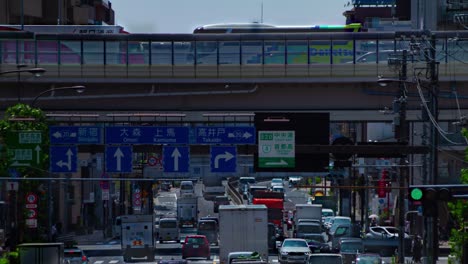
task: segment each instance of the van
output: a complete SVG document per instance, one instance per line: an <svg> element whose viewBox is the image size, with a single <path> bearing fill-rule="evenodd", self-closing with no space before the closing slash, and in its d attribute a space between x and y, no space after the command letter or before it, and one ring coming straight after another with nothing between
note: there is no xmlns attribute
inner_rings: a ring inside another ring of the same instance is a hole
<svg viewBox="0 0 468 264"><path fill-rule="evenodd" d="M178 222L176 218L161 218L159 221L159 235L158 239L161 244L165 241L175 241L180 244L180 232Z"/></svg>
<svg viewBox="0 0 468 264"><path fill-rule="evenodd" d="M180 185L180 196L193 196L195 192L194 191L194 185L192 181L182 181Z"/></svg>
<svg viewBox="0 0 468 264"><path fill-rule="evenodd" d="M112 229L113 237L116 238L120 238L121 234L121 218L122 217L118 216L114 218Z"/></svg>
<svg viewBox="0 0 468 264"><path fill-rule="evenodd" d="M197 233L199 235L204 235L208 240L209 244L219 245L218 244L218 231L217 222L214 220L199 220L198 224Z"/></svg>

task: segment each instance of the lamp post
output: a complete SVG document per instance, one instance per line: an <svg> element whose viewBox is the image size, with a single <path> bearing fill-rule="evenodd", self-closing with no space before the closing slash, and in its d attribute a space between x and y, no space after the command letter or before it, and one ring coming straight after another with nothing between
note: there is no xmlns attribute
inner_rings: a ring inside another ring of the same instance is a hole
<svg viewBox="0 0 468 264"><path fill-rule="evenodd" d="M21 78L21 73L27 72L35 76L35 77L39 77L47 71L43 68L26 68L27 66L28 65L20 64L16 66L17 70L13 70L0 72L0 75L15 74L17 75L17 83L20 84ZM21 87L18 87L18 102L22 101L21 100Z"/></svg>
<svg viewBox="0 0 468 264"><path fill-rule="evenodd" d="M51 88L40 93L34 98L30 105L32 106L30 107L35 107L35 105L38 99L44 95L50 93L57 91L68 90L74 90L78 93L80 94L84 92L86 88L87 87L83 86L79 85L81 86L77 86L59 87Z"/></svg>
<svg viewBox="0 0 468 264"><path fill-rule="evenodd" d="M85 86L68 86L66 87L56 87L45 90L38 94L32 101L30 105L31 107L35 107L35 105L38 99L46 94L56 92L54 91L72 90L76 91L78 93L82 93L86 90ZM52 191L52 185L50 179L48 182L48 190L49 194L47 202L48 212L48 241L52 241L51 233L52 223L53 202Z"/></svg>

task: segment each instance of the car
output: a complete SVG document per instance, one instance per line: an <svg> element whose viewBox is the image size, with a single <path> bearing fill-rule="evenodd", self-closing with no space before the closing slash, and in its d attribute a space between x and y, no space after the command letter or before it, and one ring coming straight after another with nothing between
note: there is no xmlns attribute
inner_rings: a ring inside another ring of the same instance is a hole
<svg viewBox="0 0 468 264"><path fill-rule="evenodd" d="M273 190L271 191L278 192L284 193L285 191L284 186L273 186L271 189Z"/></svg>
<svg viewBox="0 0 468 264"><path fill-rule="evenodd" d="M298 184L299 184L302 179L302 177L298 176L291 176L288 178L288 182L290 186L294 186Z"/></svg>
<svg viewBox="0 0 468 264"><path fill-rule="evenodd" d="M341 238L339 242L339 253L342 255L344 264L352 264L352 263L355 259L357 254L365 252L364 251L364 245L362 239L358 238L351 238L347 237L349 238Z"/></svg>
<svg viewBox="0 0 468 264"><path fill-rule="evenodd" d="M351 218L349 217L339 216L335 216L331 221L329 232L332 236L338 226L343 225L350 225L351 223Z"/></svg>
<svg viewBox="0 0 468 264"><path fill-rule="evenodd" d="M283 186L283 179L281 178L273 178L271 181L271 188L273 188L275 186Z"/></svg>
<svg viewBox="0 0 468 264"><path fill-rule="evenodd" d="M335 216L334 211L332 209L324 208L322 210L322 218L324 219L326 217L331 217Z"/></svg>
<svg viewBox="0 0 468 264"><path fill-rule="evenodd" d="M211 246L211 244L218 245L218 222L214 220L203 219L202 221L201 218L198 222L197 233L199 235L204 235L207 239Z"/></svg>
<svg viewBox="0 0 468 264"><path fill-rule="evenodd" d="M248 251L240 251L236 252L230 252L228 255L228 260L226 264L229 264L242 262L244 264L246 260L247 261L254 263L262 263L262 259L258 252Z"/></svg>
<svg viewBox="0 0 468 264"><path fill-rule="evenodd" d="M213 204L213 209L214 213L218 213L220 204L221 205L229 205L231 200L230 199L228 196L215 196Z"/></svg>
<svg viewBox="0 0 468 264"><path fill-rule="evenodd" d="M307 234L302 237L307 241L307 242L310 249L312 253L327 253L331 252L330 246L329 245L326 241L326 239L323 234Z"/></svg>
<svg viewBox="0 0 468 264"><path fill-rule="evenodd" d="M194 191L194 185L192 181L182 181L180 185L180 196L193 196L195 194Z"/></svg>
<svg viewBox="0 0 468 264"><path fill-rule="evenodd" d="M355 259L353 263L356 264L383 264L385 263L382 258L379 254L371 253L360 253L362 254L357 254Z"/></svg>
<svg viewBox="0 0 468 264"><path fill-rule="evenodd" d="M81 249L77 247L73 247L71 248L65 248L64 251L64 263L67 264L88 264L89 262L88 258L87 257Z"/></svg>
<svg viewBox="0 0 468 264"><path fill-rule="evenodd" d="M183 259L192 258L204 258L208 260L211 258L210 253L210 246L206 236L202 235L187 235L184 242L182 246L182 257Z"/></svg>
<svg viewBox="0 0 468 264"><path fill-rule="evenodd" d="M391 239L398 238L399 234L399 229L395 227L391 226L374 226L369 228L369 232L366 234L366 238L371 239ZM410 237L406 232L404 238L408 238Z"/></svg>
<svg viewBox="0 0 468 264"><path fill-rule="evenodd" d="M170 190L172 186L170 182L162 182L160 186L161 191L170 191Z"/></svg>
<svg viewBox="0 0 468 264"><path fill-rule="evenodd" d="M307 261L308 257L311 253L311 251L307 242L305 239L289 238L284 240L279 249L278 259L281 264L298 263L304 263Z"/></svg>
<svg viewBox="0 0 468 264"><path fill-rule="evenodd" d="M323 264L343 264L343 260L341 254L321 253L319 254L311 254L308 259L307 262L307 264L318 264L316 263Z"/></svg>
<svg viewBox="0 0 468 264"><path fill-rule="evenodd" d="M325 229L329 229L331 226L332 219L335 217L325 217L323 223L323 225Z"/></svg>
<svg viewBox="0 0 468 264"><path fill-rule="evenodd" d="M253 177L240 177L238 183L238 190L240 194L245 196L248 190L248 186L256 183L256 179Z"/></svg>

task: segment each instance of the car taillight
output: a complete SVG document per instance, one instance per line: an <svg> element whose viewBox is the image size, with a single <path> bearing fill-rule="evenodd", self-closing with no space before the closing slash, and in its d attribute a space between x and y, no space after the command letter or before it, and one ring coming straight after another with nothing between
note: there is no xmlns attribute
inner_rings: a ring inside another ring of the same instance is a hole
<svg viewBox="0 0 468 264"><path fill-rule="evenodd" d="M82 256L82 261L87 261L87 257L86 256Z"/></svg>

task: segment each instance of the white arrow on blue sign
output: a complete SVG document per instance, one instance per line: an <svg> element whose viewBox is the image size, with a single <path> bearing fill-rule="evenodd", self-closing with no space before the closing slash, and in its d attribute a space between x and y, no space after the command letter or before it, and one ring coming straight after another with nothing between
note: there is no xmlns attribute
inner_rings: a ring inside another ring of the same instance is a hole
<svg viewBox="0 0 468 264"><path fill-rule="evenodd" d="M106 172L113 173L128 173L132 172L132 146L106 146Z"/></svg>
<svg viewBox="0 0 468 264"><path fill-rule="evenodd" d="M210 149L210 154L211 158L210 161L211 172L216 173L216 172L227 173L235 173L237 168L237 156L236 158L237 151L235 146L212 146Z"/></svg>
<svg viewBox="0 0 468 264"><path fill-rule="evenodd" d="M251 126L241 126L237 127L196 127L196 143L199 144L256 144L256 136L255 127Z"/></svg>
<svg viewBox="0 0 468 264"><path fill-rule="evenodd" d="M185 146L163 146L163 162L164 172L168 172L189 173L189 147Z"/></svg>
<svg viewBox="0 0 468 264"><path fill-rule="evenodd" d="M50 126L49 131L50 143L53 144L102 144L102 135L100 127L84 126Z"/></svg>
<svg viewBox="0 0 468 264"><path fill-rule="evenodd" d="M50 171L53 172L62 173L73 172L77 172L77 146L50 146Z"/></svg>

